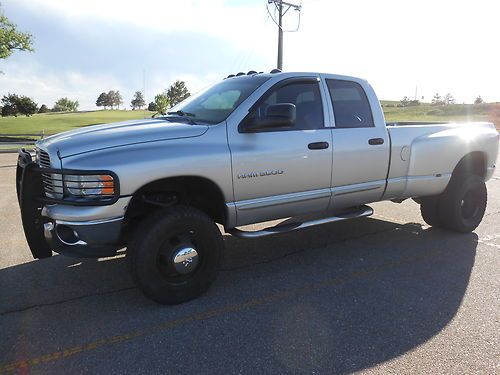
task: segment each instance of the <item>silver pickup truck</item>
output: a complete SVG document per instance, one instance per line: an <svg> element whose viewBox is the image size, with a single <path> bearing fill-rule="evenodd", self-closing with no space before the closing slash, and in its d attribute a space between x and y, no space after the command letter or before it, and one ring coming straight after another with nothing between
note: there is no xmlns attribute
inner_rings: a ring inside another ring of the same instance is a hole
<svg viewBox="0 0 500 375"><path fill-rule="evenodd" d="M135 121L86 127L56 135L37 142L35 156L20 150L17 173L17 187L23 225L29 246L35 258L45 258L55 252L82 257L112 257L119 249L127 248L126 255L134 280L147 296L160 303L173 304L190 300L207 290L216 277L223 258L223 241L219 224L231 235L247 238L266 236L320 224L372 215L373 210L365 204L383 200L398 202L411 197L420 205L423 218L430 225L457 232L470 232L478 226L485 212L487 197L485 182L493 175L498 151L499 134L492 123L386 123L378 100L371 86L364 80L352 77L314 73L250 73L231 76L182 102L161 117ZM291 217L283 224L256 231L241 229L244 225Z"/></svg>

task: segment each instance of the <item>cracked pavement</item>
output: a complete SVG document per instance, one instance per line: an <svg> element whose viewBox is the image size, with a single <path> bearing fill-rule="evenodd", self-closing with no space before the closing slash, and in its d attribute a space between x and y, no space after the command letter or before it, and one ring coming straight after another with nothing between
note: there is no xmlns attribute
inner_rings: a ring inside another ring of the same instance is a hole
<svg viewBox="0 0 500 375"><path fill-rule="evenodd" d="M14 191L15 155L0 155L0 205L2 213L0 239L0 373L88 373L92 374L155 373L329 374L336 373L500 373L500 335L500 172L488 184L489 198L487 214L475 233L458 235L425 226L416 203L409 201L398 204L384 202L373 204L373 217L331 224L259 239L244 240L224 235L226 250L223 271L207 294L191 302L173 307L158 305L142 296L130 280L122 254L110 259L81 259L59 256L37 261L32 259L23 235Z"/></svg>

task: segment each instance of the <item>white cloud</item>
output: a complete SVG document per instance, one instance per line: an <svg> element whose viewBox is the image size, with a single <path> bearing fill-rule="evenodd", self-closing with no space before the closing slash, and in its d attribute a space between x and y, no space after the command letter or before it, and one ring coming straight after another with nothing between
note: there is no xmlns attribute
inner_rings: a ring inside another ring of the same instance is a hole
<svg viewBox="0 0 500 375"><path fill-rule="evenodd" d="M417 85L419 98L423 94L428 101L435 92L452 92L459 101L472 101L479 93L487 100L500 100L500 76L498 70L500 55L496 40L500 32L497 20L500 4L490 0L423 0L416 2L393 0L355 0L351 1L303 0L302 23L298 33L285 33L285 71L320 71L360 76L369 79L382 99L398 99L405 95L413 96ZM146 90L150 101L153 94L165 89L175 79L184 77L191 90L195 91L229 73L247 69L269 70L275 63L277 27L267 17L265 9L266 0L246 1L242 4L220 0L190 0L176 1L88 0L82 1L54 0L3 0L6 5L11 1L31 12L50 15L57 22L88 36L98 32L93 26L97 21L120 28L135 27L155 35L165 35L165 45L158 48L168 48L168 33L179 33L214 36L227 42L236 51L231 64L224 60L224 67L202 76L180 70L172 71L166 62L164 71L148 71ZM40 68L27 70L28 76L19 71L0 77L0 82L8 82L13 91L21 91L17 86L51 98L65 92L64 96L79 95L82 103L92 104L102 82L106 83L105 88L121 89L126 99L134 93L115 76L94 74L84 75L77 71L71 71L55 76L46 76ZM141 56L146 62L156 56ZM290 13L287 17L290 23L295 22ZM262 65L249 67L250 61ZM200 55L199 64L203 67L204 59ZM216 56L219 52L215 47L212 53Z"/></svg>
<svg viewBox="0 0 500 375"><path fill-rule="evenodd" d="M0 86L3 94L10 92L31 97L40 105L45 104L50 107L61 97L67 97L79 101L81 110L88 110L97 109L95 102L99 93L111 89L120 91L124 101L123 106L129 108L130 100L136 90L130 89L119 79L112 75L92 74L84 74L75 70L57 74L44 72L43 67L33 62L19 61L14 62L9 61L1 66L5 74L0 75ZM202 76L197 76L190 74L178 74L172 73L166 74L155 72L150 76L146 75L146 101L153 101L154 95L167 89L177 79L183 80L193 94L210 84L220 80L220 76L213 74L209 74Z"/></svg>
<svg viewBox="0 0 500 375"><path fill-rule="evenodd" d="M91 109L95 108L96 95L109 87L121 90L125 89L118 80L111 76L95 75L83 75L77 71L69 71L59 74L55 74L44 72L44 68L34 63L27 63L16 61L16 63L7 62L2 68L5 74L0 77L0 85L3 94L9 92L32 97L39 105L44 104L50 107L54 104L56 100L62 97L79 100L81 109Z"/></svg>
<svg viewBox="0 0 500 375"><path fill-rule="evenodd" d="M55 0L15 0L17 6L23 6L27 11L43 12L59 18L66 26L87 34L93 33L93 25L98 21L131 26L149 30L156 33L189 32L220 37L238 44L245 38L253 38L260 34L259 28L264 22L266 18L265 9L265 2L256 3L248 5L229 6L227 1L221 0L184 0L180 1L174 0L159 1L155 0L143 0L139 2L132 0L85 0L81 1Z"/></svg>
<svg viewBox="0 0 500 375"><path fill-rule="evenodd" d="M126 107L134 92L143 88L141 71L146 67L145 74L146 101L152 101L155 94L164 90L177 79L184 80L191 92L195 92L231 73L249 69L249 61L261 60L272 53L273 40L265 40L266 28L274 30L265 13L265 3L255 6L226 6L223 0L201 1L164 1L142 0L139 6L136 1L110 1L15 0L15 4L6 0L5 7L21 7L25 12L25 16L45 14L56 24L83 39L91 46L92 40L102 39L106 27L112 28L116 38L116 29L128 31L132 28L140 31L140 36L144 38L150 35L157 41L163 36L166 44L155 47L162 52L166 51L172 32L176 35L187 34L214 37L203 40L221 41L213 50L214 55L218 53L217 49L222 48L236 51L233 60L221 62L222 69L204 69L210 73L197 74L172 68L167 59L163 68L146 68L150 65L158 65L158 59L165 58L164 53L137 56L133 51L129 52L130 60L134 61L135 72L131 72L134 76L135 86L131 87L128 77L112 73L111 61L99 68L109 73L84 73L75 66L69 69L36 64L38 54L15 55L0 66L6 74L0 77L1 92L25 93L41 102L53 103L61 95L79 99L81 109L95 109L95 99L100 92L112 89L121 91ZM68 57L62 52L53 58L64 62ZM204 56L199 56L200 67L205 64ZM177 47L175 52L181 56L185 53ZM192 49L191 45L185 45L186 50ZM118 60L112 64L121 64Z"/></svg>

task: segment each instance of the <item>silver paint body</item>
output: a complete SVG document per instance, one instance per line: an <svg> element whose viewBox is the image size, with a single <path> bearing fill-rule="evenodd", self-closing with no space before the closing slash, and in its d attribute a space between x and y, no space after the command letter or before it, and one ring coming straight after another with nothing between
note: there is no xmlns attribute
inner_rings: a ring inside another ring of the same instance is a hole
<svg viewBox="0 0 500 375"><path fill-rule="evenodd" d="M384 116L375 92L365 80L343 76L313 73L280 73L269 75L269 79L236 108L223 123L208 126L166 122L160 118L93 126L59 134L38 142L37 146L49 152L53 168L112 170L119 176L122 197L114 205L93 207L58 205L46 206L43 211L44 215L53 219L82 222L123 217L132 195L144 185L159 179L182 176L199 176L212 181L219 187L225 199L228 219L226 228L321 211L334 211L375 201L432 195L440 193L444 190L454 169L463 156L474 151L484 152L487 162L487 180L492 176L498 151L499 134L492 123L442 124L386 127ZM317 130L302 130L253 133L240 133L237 126L248 113L249 109L271 86L284 79L293 77L318 77L320 83L324 112L324 127ZM324 78L349 80L359 83L364 89L371 105L375 127L351 129L336 128L334 114ZM313 142L329 142L329 149L310 150L307 145ZM368 145L370 138L384 138L383 145Z"/></svg>

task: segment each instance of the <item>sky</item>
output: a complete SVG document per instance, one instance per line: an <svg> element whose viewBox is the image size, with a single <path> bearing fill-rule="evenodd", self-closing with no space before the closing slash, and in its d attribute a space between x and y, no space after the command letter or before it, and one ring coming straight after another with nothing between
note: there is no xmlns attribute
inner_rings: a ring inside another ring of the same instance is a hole
<svg viewBox="0 0 500 375"><path fill-rule="evenodd" d="M0 62L0 96L9 92L30 96L38 103L51 107L59 97L79 100L81 110L93 110L100 92L119 89L128 108L134 92L144 90L147 103L178 79L185 81L191 92L195 92L233 73L252 70L269 71L276 67L277 27L273 22L272 5L266 10L267 0L13 0L1 0L4 13L22 30L33 34L35 53L19 52ZM284 38L284 71L311 71L358 76L367 79L375 89L380 99L398 100L405 96L430 101L435 93L452 93L459 103L471 103L479 94L488 102L500 101L500 0L349 0L290 0L301 4L300 25L298 32L286 32ZM299 21L299 12L291 10L285 16L284 30L296 29Z"/></svg>

